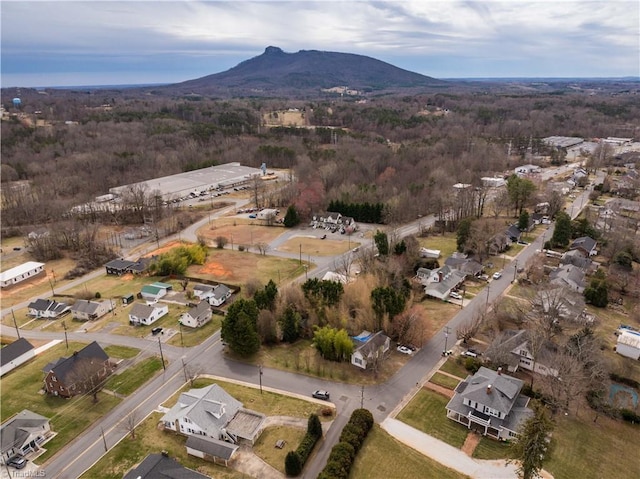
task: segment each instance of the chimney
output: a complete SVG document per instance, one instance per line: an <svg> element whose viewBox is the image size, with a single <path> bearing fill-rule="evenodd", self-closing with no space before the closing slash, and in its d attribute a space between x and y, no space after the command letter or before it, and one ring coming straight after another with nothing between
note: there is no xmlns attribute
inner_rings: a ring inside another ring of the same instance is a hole
<svg viewBox="0 0 640 479"><path fill-rule="evenodd" d="M502 367L499 367L497 370L497 374L500 375L502 374Z"/></svg>
<svg viewBox="0 0 640 479"><path fill-rule="evenodd" d="M442 282L443 278L443 275L441 271L438 271L438 282Z"/></svg>
<svg viewBox="0 0 640 479"><path fill-rule="evenodd" d="M486 392L487 394L491 394L492 392L492 386L489 384L487 387Z"/></svg>

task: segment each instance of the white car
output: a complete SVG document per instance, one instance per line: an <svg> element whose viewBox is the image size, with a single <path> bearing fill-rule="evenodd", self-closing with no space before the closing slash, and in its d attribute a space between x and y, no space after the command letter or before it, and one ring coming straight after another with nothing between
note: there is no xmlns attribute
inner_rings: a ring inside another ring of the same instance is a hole
<svg viewBox="0 0 640 479"><path fill-rule="evenodd" d="M462 296L458 293L454 291L449 294L450 298L459 299L457 300L462 299Z"/></svg>
<svg viewBox="0 0 640 479"><path fill-rule="evenodd" d="M412 350L405 346L401 345L397 347L397 351L404 354L410 355L412 354Z"/></svg>
<svg viewBox="0 0 640 479"><path fill-rule="evenodd" d="M498 271L499 272L495 272L492 276L494 280L500 279L502 276L502 272Z"/></svg>

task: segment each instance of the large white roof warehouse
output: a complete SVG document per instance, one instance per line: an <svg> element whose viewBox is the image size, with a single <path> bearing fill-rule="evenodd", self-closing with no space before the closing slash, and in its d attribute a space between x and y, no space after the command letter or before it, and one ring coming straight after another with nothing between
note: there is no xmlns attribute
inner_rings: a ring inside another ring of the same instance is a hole
<svg viewBox="0 0 640 479"><path fill-rule="evenodd" d="M30 261L0 273L0 287L7 287L25 280L44 272L44 263Z"/></svg>
<svg viewBox="0 0 640 479"><path fill-rule="evenodd" d="M211 190L220 187L229 187L246 182L255 175L262 175L261 169L243 166L239 162L234 162L191 171L174 175L162 177L137 183L111 188L109 192L119 197L132 188L141 187L146 189L147 194L159 190L164 199L170 199L188 195L193 192L197 194L203 191Z"/></svg>

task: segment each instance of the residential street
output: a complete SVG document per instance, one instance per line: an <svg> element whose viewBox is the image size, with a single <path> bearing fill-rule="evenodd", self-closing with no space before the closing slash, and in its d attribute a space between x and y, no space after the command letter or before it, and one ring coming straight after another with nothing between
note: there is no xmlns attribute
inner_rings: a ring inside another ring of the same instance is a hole
<svg viewBox="0 0 640 479"><path fill-rule="evenodd" d="M373 413L376 422L383 423L391 413L442 359L442 352L455 344L455 332L458 327L489 307L502 294L515 277L517 265L524 265L553 233L553 224L546 232L521 251L516 259L505 265L502 277L492 281L445 326L452 332L447 337L444 327L415 354L407 364L385 383L364 388L364 398L360 386L327 381L308 376L267 368L263 369L262 385L287 394L299 395L306 398L313 389L328 389L337 407L337 416L313 460L306 466L303 478L317 477L351 412L362 405ZM110 448L129 434L122 422L130 413L140 422L178 390L187 381L183 365L202 373L245 383L258 387L259 373L255 366L231 360L224 355L218 331L198 346L184 349L163 344L163 353L170 362L165 372L157 376L92 426L42 467L48 477L75 479L96 462ZM103 344L119 344L154 352L158 344L148 339L98 333L69 333L69 339L87 341L95 340ZM433 224L434 217L421 219L396 230L400 237L416 233L421 226ZM60 339L63 333L21 330L22 337L37 339ZM334 259L330 258L308 274L320 277L331 268ZM586 204L587 190L575 200L571 217L578 216L576 210ZM181 233L182 237L195 238L196 224ZM3 325L2 335L12 336L16 331ZM104 271L96 270L89 277L99 276ZM86 276L73 283L86 282ZM270 254L278 253L271 249ZM199 224L206 224L206 219Z"/></svg>

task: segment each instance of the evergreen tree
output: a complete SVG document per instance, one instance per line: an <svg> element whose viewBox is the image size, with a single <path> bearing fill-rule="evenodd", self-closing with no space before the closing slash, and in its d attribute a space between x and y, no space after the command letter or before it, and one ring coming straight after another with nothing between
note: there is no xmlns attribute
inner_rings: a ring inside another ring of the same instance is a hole
<svg viewBox="0 0 640 479"><path fill-rule="evenodd" d="M525 210L523 210L519 217L518 223L518 227L521 231L525 231L528 229L529 225L529 217L530 219L529 213Z"/></svg>
<svg viewBox="0 0 640 479"><path fill-rule="evenodd" d="M221 337L229 346L231 350L243 356L248 356L258 351L260 344L260 340L257 331L257 319L259 311L254 300L239 299L230 306L222 323L221 332Z"/></svg>
<svg viewBox="0 0 640 479"><path fill-rule="evenodd" d="M546 414L544 409L537 404L534 408L534 415L525 422L513 444L514 457L518 464L518 474L523 479L534 479L539 476L539 472L542 468L545 457L548 447L548 437L553 428L553 424Z"/></svg>
<svg viewBox="0 0 640 479"><path fill-rule="evenodd" d="M289 305L285 310L283 315L280 321L282 330L283 338L282 336L283 341L291 343L295 342L299 338L300 330L300 314L296 311Z"/></svg>
<svg viewBox="0 0 640 479"><path fill-rule="evenodd" d="M459 222L457 230L457 249L459 252L463 252L466 244L471 234L471 229L473 218L464 218Z"/></svg>
<svg viewBox="0 0 640 479"><path fill-rule="evenodd" d="M584 294L586 301L594 306L603 308L607 306L608 302L608 285L605 274L599 269L593 276L588 287L585 289Z"/></svg>
<svg viewBox="0 0 640 479"><path fill-rule="evenodd" d="M308 421L307 433L317 438L322 437L323 432L321 423L319 417L315 414L310 414Z"/></svg>
<svg viewBox="0 0 640 479"><path fill-rule="evenodd" d="M554 247L566 247L569 243L572 234L571 221L570 216L565 212L559 212L556 216L556 223L553 235L551 239L551 245Z"/></svg>
<svg viewBox="0 0 640 479"><path fill-rule="evenodd" d="M295 451L289 451L285 458L285 471L287 476L294 477L299 475L302 471L302 467L301 460L299 454Z"/></svg>
<svg viewBox="0 0 640 479"><path fill-rule="evenodd" d="M300 223L300 219L297 210L294 205L290 205L288 208L283 221L284 226L288 228L295 227Z"/></svg>
<svg viewBox="0 0 640 479"><path fill-rule="evenodd" d="M374 236L374 241L378 250L379 256L387 256L389 253L389 243L388 239L387 234L383 232L378 230Z"/></svg>

